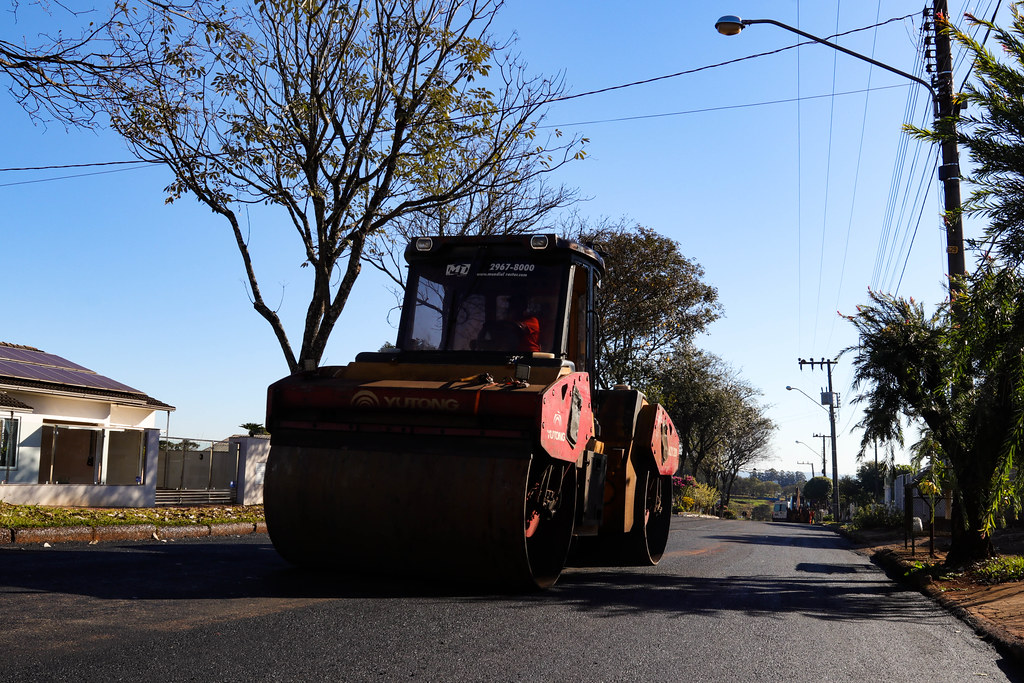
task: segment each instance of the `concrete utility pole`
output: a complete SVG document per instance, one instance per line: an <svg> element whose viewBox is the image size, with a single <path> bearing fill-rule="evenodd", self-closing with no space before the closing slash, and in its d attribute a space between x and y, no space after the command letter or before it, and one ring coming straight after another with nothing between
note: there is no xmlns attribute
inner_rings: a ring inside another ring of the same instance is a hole
<svg viewBox="0 0 1024 683"><path fill-rule="evenodd" d="M833 390L832 373L832 366L838 363L835 359L822 359L818 361L801 359L798 362L802 371L804 365L809 365L814 368L819 366L827 370L828 382L828 393L823 392L821 398L821 404L829 406L828 410L829 414L831 434L832 462L833 470L832 474L833 484L833 516L836 523L840 521L840 507L838 481L837 450L836 419L836 410L837 396Z"/></svg>
<svg viewBox="0 0 1024 683"><path fill-rule="evenodd" d="M938 176L943 185L945 215L944 219L947 238L947 256L951 299L954 293L963 291L963 279L966 273L963 230L961 210L960 173L958 146L955 138L945 138L940 145L941 159ZM936 114L939 121L955 115L953 84L953 70L950 39L944 30L948 21L947 0L934 0L930 24L925 26L930 28L935 47L934 52L926 49L926 59L934 56L935 62L932 83ZM930 72L933 66L928 62L927 66Z"/></svg>
<svg viewBox="0 0 1024 683"><path fill-rule="evenodd" d="M828 437L828 435L822 434L813 434L812 436L815 438L821 438L822 440L821 452L822 460L822 476L827 476L826 467L826 443L825 441Z"/></svg>

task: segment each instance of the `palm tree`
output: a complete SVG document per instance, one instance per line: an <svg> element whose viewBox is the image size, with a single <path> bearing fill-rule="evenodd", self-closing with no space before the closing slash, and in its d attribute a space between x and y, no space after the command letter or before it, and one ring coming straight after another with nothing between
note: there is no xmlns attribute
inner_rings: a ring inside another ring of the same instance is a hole
<svg viewBox="0 0 1024 683"><path fill-rule="evenodd" d="M854 390L865 389L854 401L864 404L862 451L875 439L901 442L904 420L925 425L948 463L954 491L952 542L947 561L952 564L965 563L993 555L991 535L1008 495L1016 498L1009 474L1020 462L1019 450L1024 441L1024 279L1015 270L999 269L988 263L966 281L966 291L955 301L955 321L951 320L948 305L929 317L919 302L870 292L871 303L849 318L860 334L859 344L843 351L854 353Z"/></svg>

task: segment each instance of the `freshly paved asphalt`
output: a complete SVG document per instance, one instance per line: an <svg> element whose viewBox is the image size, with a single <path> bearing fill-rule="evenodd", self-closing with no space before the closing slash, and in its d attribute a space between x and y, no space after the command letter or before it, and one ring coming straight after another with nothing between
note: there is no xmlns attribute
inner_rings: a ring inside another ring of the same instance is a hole
<svg viewBox="0 0 1024 683"><path fill-rule="evenodd" d="M676 518L665 559L654 568L569 568L553 590L523 595L483 593L471 587L353 577L293 569L281 560L264 535L118 543L0 546L0 646L5 655L0 680L160 681L347 680L701 680L706 681L851 680L921 681L1022 680L1013 665L951 615L920 594L902 589L828 530L797 525Z"/></svg>

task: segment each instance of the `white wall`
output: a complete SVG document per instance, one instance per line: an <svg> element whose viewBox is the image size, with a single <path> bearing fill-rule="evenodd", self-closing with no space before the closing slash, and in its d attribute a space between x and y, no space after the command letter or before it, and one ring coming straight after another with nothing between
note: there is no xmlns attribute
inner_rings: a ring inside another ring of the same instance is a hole
<svg viewBox="0 0 1024 683"><path fill-rule="evenodd" d="M267 459L270 449L270 440L264 438L236 437L229 440L229 444L239 444L239 467L237 487L237 502L243 505L255 505L263 503L263 495L264 477Z"/></svg>

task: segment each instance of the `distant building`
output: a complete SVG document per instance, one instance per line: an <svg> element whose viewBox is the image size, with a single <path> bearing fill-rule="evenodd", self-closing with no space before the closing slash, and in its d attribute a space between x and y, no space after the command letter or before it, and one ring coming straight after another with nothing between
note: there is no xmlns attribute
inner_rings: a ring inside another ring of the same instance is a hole
<svg viewBox="0 0 1024 683"><path fill-rule="evenodd" d="M140 391L67 360L33 347L0 342L0 500L11 503L92 506L146 507L154 505L159 442L158 413L170 413L175 408Z"/></svg>

